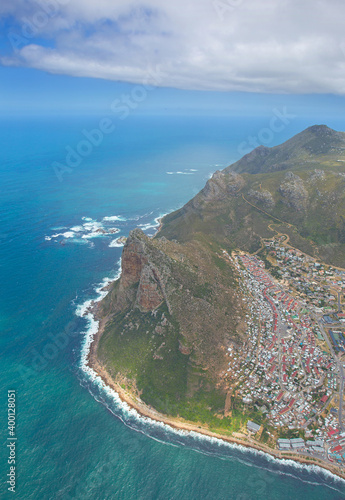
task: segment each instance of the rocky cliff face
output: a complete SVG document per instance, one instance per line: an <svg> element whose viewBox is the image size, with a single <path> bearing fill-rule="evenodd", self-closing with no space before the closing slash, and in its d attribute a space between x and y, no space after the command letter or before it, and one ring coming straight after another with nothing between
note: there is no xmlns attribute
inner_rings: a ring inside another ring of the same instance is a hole
<svg viewBox="0 0 345 500"><path fill-rule="evenodd" d="M275 203L274 199L271 193L267 190L263 190L259 191L252 189L248 191L248 196L253 199L254 202L261 203L265 206L269 208L270 208L274 207Z"/></svg>
<svg viewBox="0 0 345 500"><path fill-rule="evenodd" d="M139 309L144 312L149 311L155 310L162 302L164 298L161 287L161 283L158 277L158 271L149 265L145 265L142 269L137 295L136 304Z"/></svg>
<svg viewBox="0 0 345 500"><path fill-rule="evenodd" d="M139 282L143 268L148 262L148 258L145 246L145 239L139 230L134 230L127 240L122 253L122 272L121 281L124 288L128 288Z"/></svg>
<svg viewBox="0 0 345 500"><path fill-rule="evenodd" d="M290 207L295 209L299 211L307 209L308 197L308 192L301 177L300 177L292 172L287 172L282 182L279 187L279 191L283 198L283 201Z"/></svg>
<svg viewBox="0 0 345 500"><path fill-rule="evenodd" d="M291 242L299 249L323 259L328 263L342 267L345 263L343 221L345 217L345 133L332 130L325 126L313 126L298 134L281 145L271 148L259 147L232 165L220 172L216 172L199 194L182 208L164 218L161 233L168 238L186 242L200 234L211 236L224 246L245 249L253 253L260 248L260 239L272 236L272 222L286 224L284 230L294 228L290 235Z"/></svg>
<svg viewBox="0 0 345 500"><path fill-rule="evenodd" d="M205 202L220 201L226 199L227 197L235 194L244 186L245 182L241 175L234 172L216 171L208 181L205 186L197 196L191 200L190 204L195 209L201 209Z"/></svg>
<svg viewBox="0 0 345 500"><path fill-rule="evenodd" d="M242 300L238 273L229 255L234 248L255 252L261 248L261 239L273 237L275 227L288 234L293 245L305 252L319 251L318 256L338 265L344 265L345 187L344 167L345 157L345 134L337 133L323 126L309 129L282 145L274 148L259 148L232 166L214 174L202 191L181 209L165 217L161 231L155 238L149 238L139 229L132 231L123 250L122 263L122 275L100 305L101 314L107 317L108 323L100 343L99 356L115 377L119 374L137 386L143 400L161 411L172 414L197 415L200 404L218 413L225 402L226 388L223 375L227 369L227 349L229 345L239 352L245 340L247 306ZM315 239L319 245L311 246L310 239Z"/></svg>
<svg viewBox="0 0 345 500"><path fill-rule="evenodd" d="M122 272L118 291L115 302L115 310L121 309L126 305L133 303L136 308L143 312L155 310L162 302L165 296L165 280L162 275L166 266L168 257L163 254L160 257L160 269L158 269L154 259L157 261L157 256L152 255L152 245L149 245L150 240L139 228L131 232L124 247L122 255Z"/></svg>
<svg viewBox="0 0 345 500"><path fill-rule="evenodd" d="M225 401L225 389L222 377L226 367L226 347L231 343L241 348L246 325L243 319L245 313L231 261L225 259L220 247L209 248L207 244L195 241L183 244L168 240L164 237L148 238L140 229L131 232L123 249L121 278L113 284L111 291L100 304L100 314L108 318L107 327L100 342L99 355L115 378L118 374L136 384L143 400L170 414L167 401L184 404L202 391L203 397L211 398L216 386L220 392L219 401Z"/></svg>

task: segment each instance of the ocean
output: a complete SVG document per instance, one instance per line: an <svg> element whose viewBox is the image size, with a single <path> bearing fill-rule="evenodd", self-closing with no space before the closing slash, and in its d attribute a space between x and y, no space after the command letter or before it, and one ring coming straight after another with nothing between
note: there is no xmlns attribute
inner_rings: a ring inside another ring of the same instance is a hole
<svg viewBox="0 0 345 500"><path fill-rule="evenodd" d="M226 499L243 500L266 499L345 499L345 482L318 468L309 468L288 462L278 462L266 455L193 434L181 433L140 417L85 373L81 367L87 339L95 325L80 314L88 300L99 298L100 288L118 274L122 247L120 238L139 225L147 234L154 234L158 217L180 207L199 191L214 170L223 168L241 157L250 137L259 136L270 146L280 143L313 123L301 117L276 130L269 129L270 117L241 118L220 116L154 116L135 114L122 121L118 120L102 137L95 132L103 116L55 117L17 117L0 121L0 166L1 212L0 243L1 287L0 300L1 412L2 442L0 458L1 498L47 499L144 499ZM8 409L8 391L16 391L16 440L10 439L7 423ZM9 443L15 442L15 494L8 491ZM326 123L339 130L345 130L345 121ZM85 142L91 135L95 144Z"/></svg>

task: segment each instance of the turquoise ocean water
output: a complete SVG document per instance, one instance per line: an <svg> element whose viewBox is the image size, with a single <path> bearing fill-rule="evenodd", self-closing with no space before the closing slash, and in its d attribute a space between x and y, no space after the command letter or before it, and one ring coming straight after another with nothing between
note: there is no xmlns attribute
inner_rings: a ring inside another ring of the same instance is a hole
<svg viewBox="0 0 345 500"><path fill-rule="evenodd" d="M59 180L51 166L54 161L65 163L66 146L77 148L83 138L83 131L98 127L99 117L14 119L0 122L0 181L1 199L0 253L1 279L0 307L1 407L0 498L41 499L230 499L241 500L264 499L345 499L345 483L320 470L279 463L266 456L193 435L184 435L139 419L89 379L80 369L80 358L88 322L76 314L76 308L97 295L96 290L106 277L115 277L122 249L115 240L139 224L149 235L154 232L154 219L181 206L202 188L211 173L226 166L241 156L239 145L267 125L267 118L244 119L212 117L186 117L132 116L122 122ZM16 390L17 427L16 434L16 494L7 491L7 390ZM268 145L278 144L313 123L299 119L274 134ZM328 124L339 130L345 130L345 122Z"/></svg>

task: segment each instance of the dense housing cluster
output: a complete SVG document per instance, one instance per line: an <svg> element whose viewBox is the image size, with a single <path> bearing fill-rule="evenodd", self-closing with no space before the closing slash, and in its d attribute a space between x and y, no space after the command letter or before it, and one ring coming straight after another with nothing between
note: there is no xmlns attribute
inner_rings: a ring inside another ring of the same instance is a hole
<svg viewBox="0 0 345 500"><path fill-rule="evenodd" d="M276 429L278 437L284 429L299 429L302 437L291 439L278 439L276 444L280 450L312 455L345 464L345 435L342 431L343 373L342 357L345 349L345 319L341 303L345 288L345 272L320 263L288 245L284 235L265 241L262 258L241 252L233 253L232 259L239 273L243 300L249 312L247 316L247 338L244 348L239 352L232 344L228 348L229 363L227 375L235 393L249 408L254 406L259 409L265 424Z"/></svg>

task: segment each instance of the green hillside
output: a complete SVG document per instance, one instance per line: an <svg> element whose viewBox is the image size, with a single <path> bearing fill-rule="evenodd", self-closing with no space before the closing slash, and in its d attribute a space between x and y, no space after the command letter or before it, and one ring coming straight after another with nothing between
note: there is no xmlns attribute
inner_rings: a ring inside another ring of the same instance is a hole
<svg viewBox="0 0 345 500"><path fill-rule="evenodd" d="M288 233L294 245L304 251L311 253L332 264L345 266L345 133L334 131L323 125L309 128L283 144L273 148L258 148L221 172L216 172L199 194L181 209L165 217L163 227L158 237L164 236L182 241L187 241L196 237L198 233L212 235L216 240L233 248L239 247L251 251L259 249L261 237L271 237L274 233L273 229Z"/></svg>
<svg viewBox="0 0 345 500"><path fill-rule="evenodd" d="M199 194L179 210L165 217L160 232L152 239L138 229L131 232L122 253L122 275L99 306L99 319L106 317L107 323L98 348L98 358L116 382L149 405L164 413L181 416L188 420L205 423L214 429L236 430L249 417L255 418L256 406L244 410L242 400L236 399L227 381L227 349L229 345L239 354L246 340L248 304L243 298L238 271L229 255L237 249L255 252L261 248L262 238L270 238L278 232L289 235L292 245L327 262L345 267L345 134L322 126L313 126L280 146L269 148L260 147L223 171L216 172Z"/></svg>

